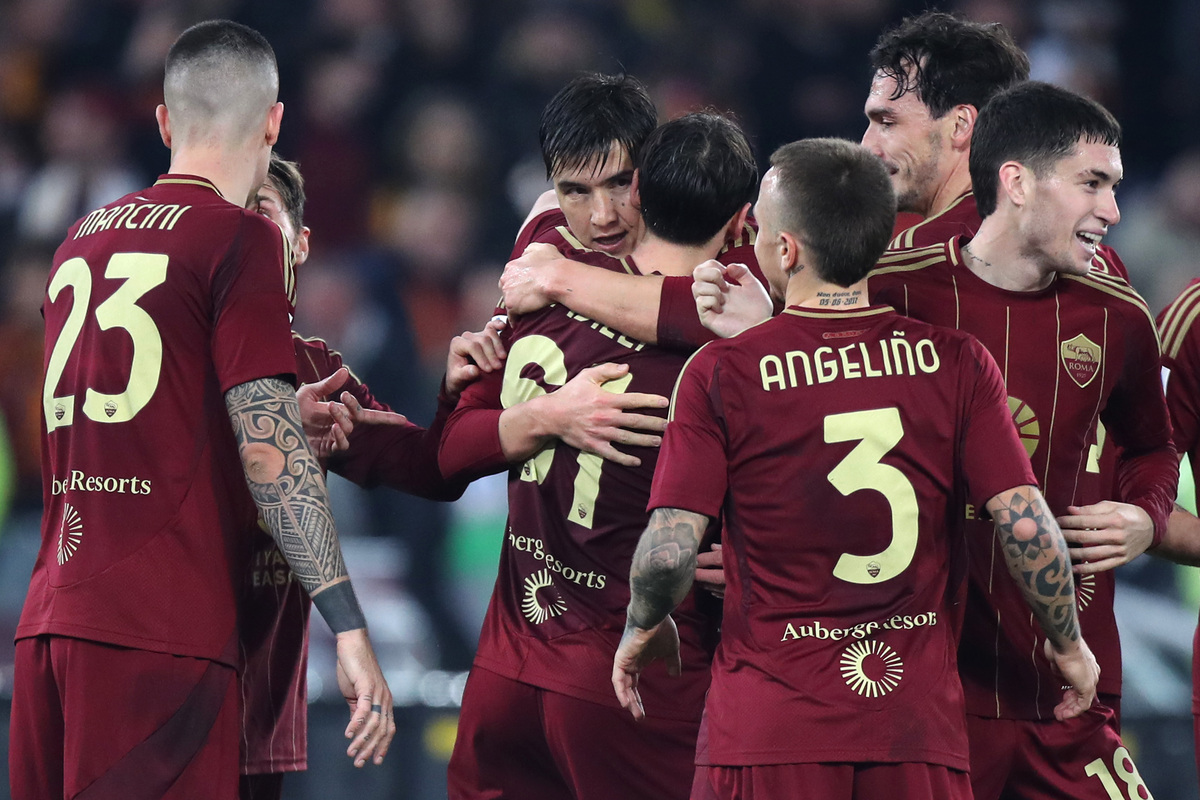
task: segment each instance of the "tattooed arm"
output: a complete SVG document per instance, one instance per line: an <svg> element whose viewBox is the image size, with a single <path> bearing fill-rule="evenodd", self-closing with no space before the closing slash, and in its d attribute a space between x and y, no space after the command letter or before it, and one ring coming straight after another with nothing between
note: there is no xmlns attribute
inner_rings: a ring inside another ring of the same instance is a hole
<svg viewBox="0 0 1200 800"><path fill-rule="evenodd" d="M224 396L250 489L262 519L266 523L292 571L337 636L337 672L339 684L353 712L346 736L353 739L347 753L360 768L373 754L376 765L381 763L396 729L391 713L392 697L367 636L366 624L350 583L329 505L323 474L305 435L294 390L289 383L275 378L263 378L233 387Z"/></svg>
<svg viewBox="0 0 1200 800"><path fill-rule="evenodd" d="M1055 709L1056 717L1061 720L1077 716L1087 710L1094 700L1099 668L1080 632L1068 547L1056 521L1039 490L1033 486L1022 486L998 494L987 502L987 508L995 523L997 536L1009 570L1047 637L1046 656L1069 683L1062 702Z"/></svg>
<svg viewBox="0 0 1200 800"><path fill-rule="evenodd" d="M667 659L669 675L678 675L681 669L677 628L668 614L683 600L693 583L699 546L709 520L706 515L674 508L658 508L653 511L649 523L636 548L630 572L631 597L627 613L627 622L614 662L612 680L619 702L638 720L646 715L637 688L638 676L643 668L657 657Z"/></svg>

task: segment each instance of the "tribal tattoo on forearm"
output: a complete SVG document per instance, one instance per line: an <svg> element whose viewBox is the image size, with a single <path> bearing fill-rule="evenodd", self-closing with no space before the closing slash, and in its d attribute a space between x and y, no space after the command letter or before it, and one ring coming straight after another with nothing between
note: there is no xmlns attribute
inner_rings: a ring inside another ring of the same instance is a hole
<svg viewBox="0 0 1200 800"><path fill-rule="evenodd" d="M346 579L347 575L335 525L328 506L328 495L323 473L307 442L292 387L282 380L271 378L247 382L228 391L224 397L246 471L248 484L261 516L285 557L295 577L310 595Z"/></svg>
<svg viewBox="0 0 1200 800"><path fill-rule="evenodd" d="M1079 640L1080 632L1068 547L1055 518L1038 489L1027 485L1001 496L1003 503L989 505L999 541L1010 571L1017 579L1023 594L1049 637L1060 643Z"/></svg>
<svg viewBox="0 0 1200 800"><path fill-rule="evenodd" d="M697 513L671 508L658 508L653 511L650 521L638 544L632 561L630 578L631 598L627 613L627 625L649 630L659 624L683 599L693 583L697 555L701 539L708 523L708 517Z"/></svg>

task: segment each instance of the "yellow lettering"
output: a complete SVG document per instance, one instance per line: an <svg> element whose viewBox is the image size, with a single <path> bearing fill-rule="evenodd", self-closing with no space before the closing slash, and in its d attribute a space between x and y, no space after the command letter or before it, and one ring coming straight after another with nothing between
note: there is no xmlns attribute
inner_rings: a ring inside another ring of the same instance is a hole
<svg viewBox="0 0 1200 800"><path fill-rule="evenodd" d="M783 372L782 363L778 357L773 355L767 355L762 358L760 362L760 374L764 391L770 391L774 385L779 389L785 389L786 387L783 376Z"/></svg>

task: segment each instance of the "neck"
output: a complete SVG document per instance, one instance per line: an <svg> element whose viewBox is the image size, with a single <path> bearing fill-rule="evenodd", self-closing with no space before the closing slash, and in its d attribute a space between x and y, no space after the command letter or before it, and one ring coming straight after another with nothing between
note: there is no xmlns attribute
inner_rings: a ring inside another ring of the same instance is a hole
<svg viewBox="0 0 1200 800"><path fill-rule="evenodd" d="M971 183L967 156L963 155L956 158L952 168L946 177L941 183L934 195L929 208L923 215L927 218L943 212L953 204L955 200L965 193L971 190Z"/></svg>
<svg viewBox="0 0 1200 800"><path fill-rule="evenodd" d="M983 221L977 234L963 250L963 259L966 267L983 280L996 287L1011 291L1039 291L1049 286L1055 280L1055 272L1044 268L1026 253L1014 221L1008 222L1001 218L999 209Z"/></svg>
<svg viewBox="0 0 1200 800"><path fill-rule="evenodd" d="M724 230L707 243L698 246L674 244L661 239L652 232L648 230L633 252L634 259L646 268L667 276L676 276L691 275L696 266L717 256L720 252L724 242Z"/></svg>
<svg viewBox="0 0 1200 800"><path fill-rule="evenodd" d="M258 153L234 152L222 148L177 147L172 151L170 173L196 175L212 182L225 199L240 206L245 206L251 194L257 188L256 173Z"/></svg>
<svg viewBox="0 0 1200 800"><path fill-rule="evenodd" d="M859 310L869 306L866 277L847 288L816 279L810 268L805 268L789 279L786 289L785 298L785 305L834 310Z"/></svg>

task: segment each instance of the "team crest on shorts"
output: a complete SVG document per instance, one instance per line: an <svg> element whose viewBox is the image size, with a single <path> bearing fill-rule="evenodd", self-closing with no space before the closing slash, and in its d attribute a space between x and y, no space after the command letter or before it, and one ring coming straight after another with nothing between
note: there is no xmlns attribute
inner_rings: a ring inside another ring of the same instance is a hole
<svg viewBox="0 0 1200 800"><path fill-rule="evenodd" d="M1087 387L1095 377L1099 370L1102 354L1100 346L1093 342L1084 335L1080 334L1073 338L1062 342L1060 346L1060 352L1063 364L1069 374L1076 384L1082 388Z"/></svg>
<svg viewBox="0 0 1200 800"><path fill-rule="evenodd" d="M83 524L80 513L70 504L64 504L63 514L60 523L60 530L57 547L57 561L60 566L64 565L74 554L81 543L83 532Z"/></svg>

